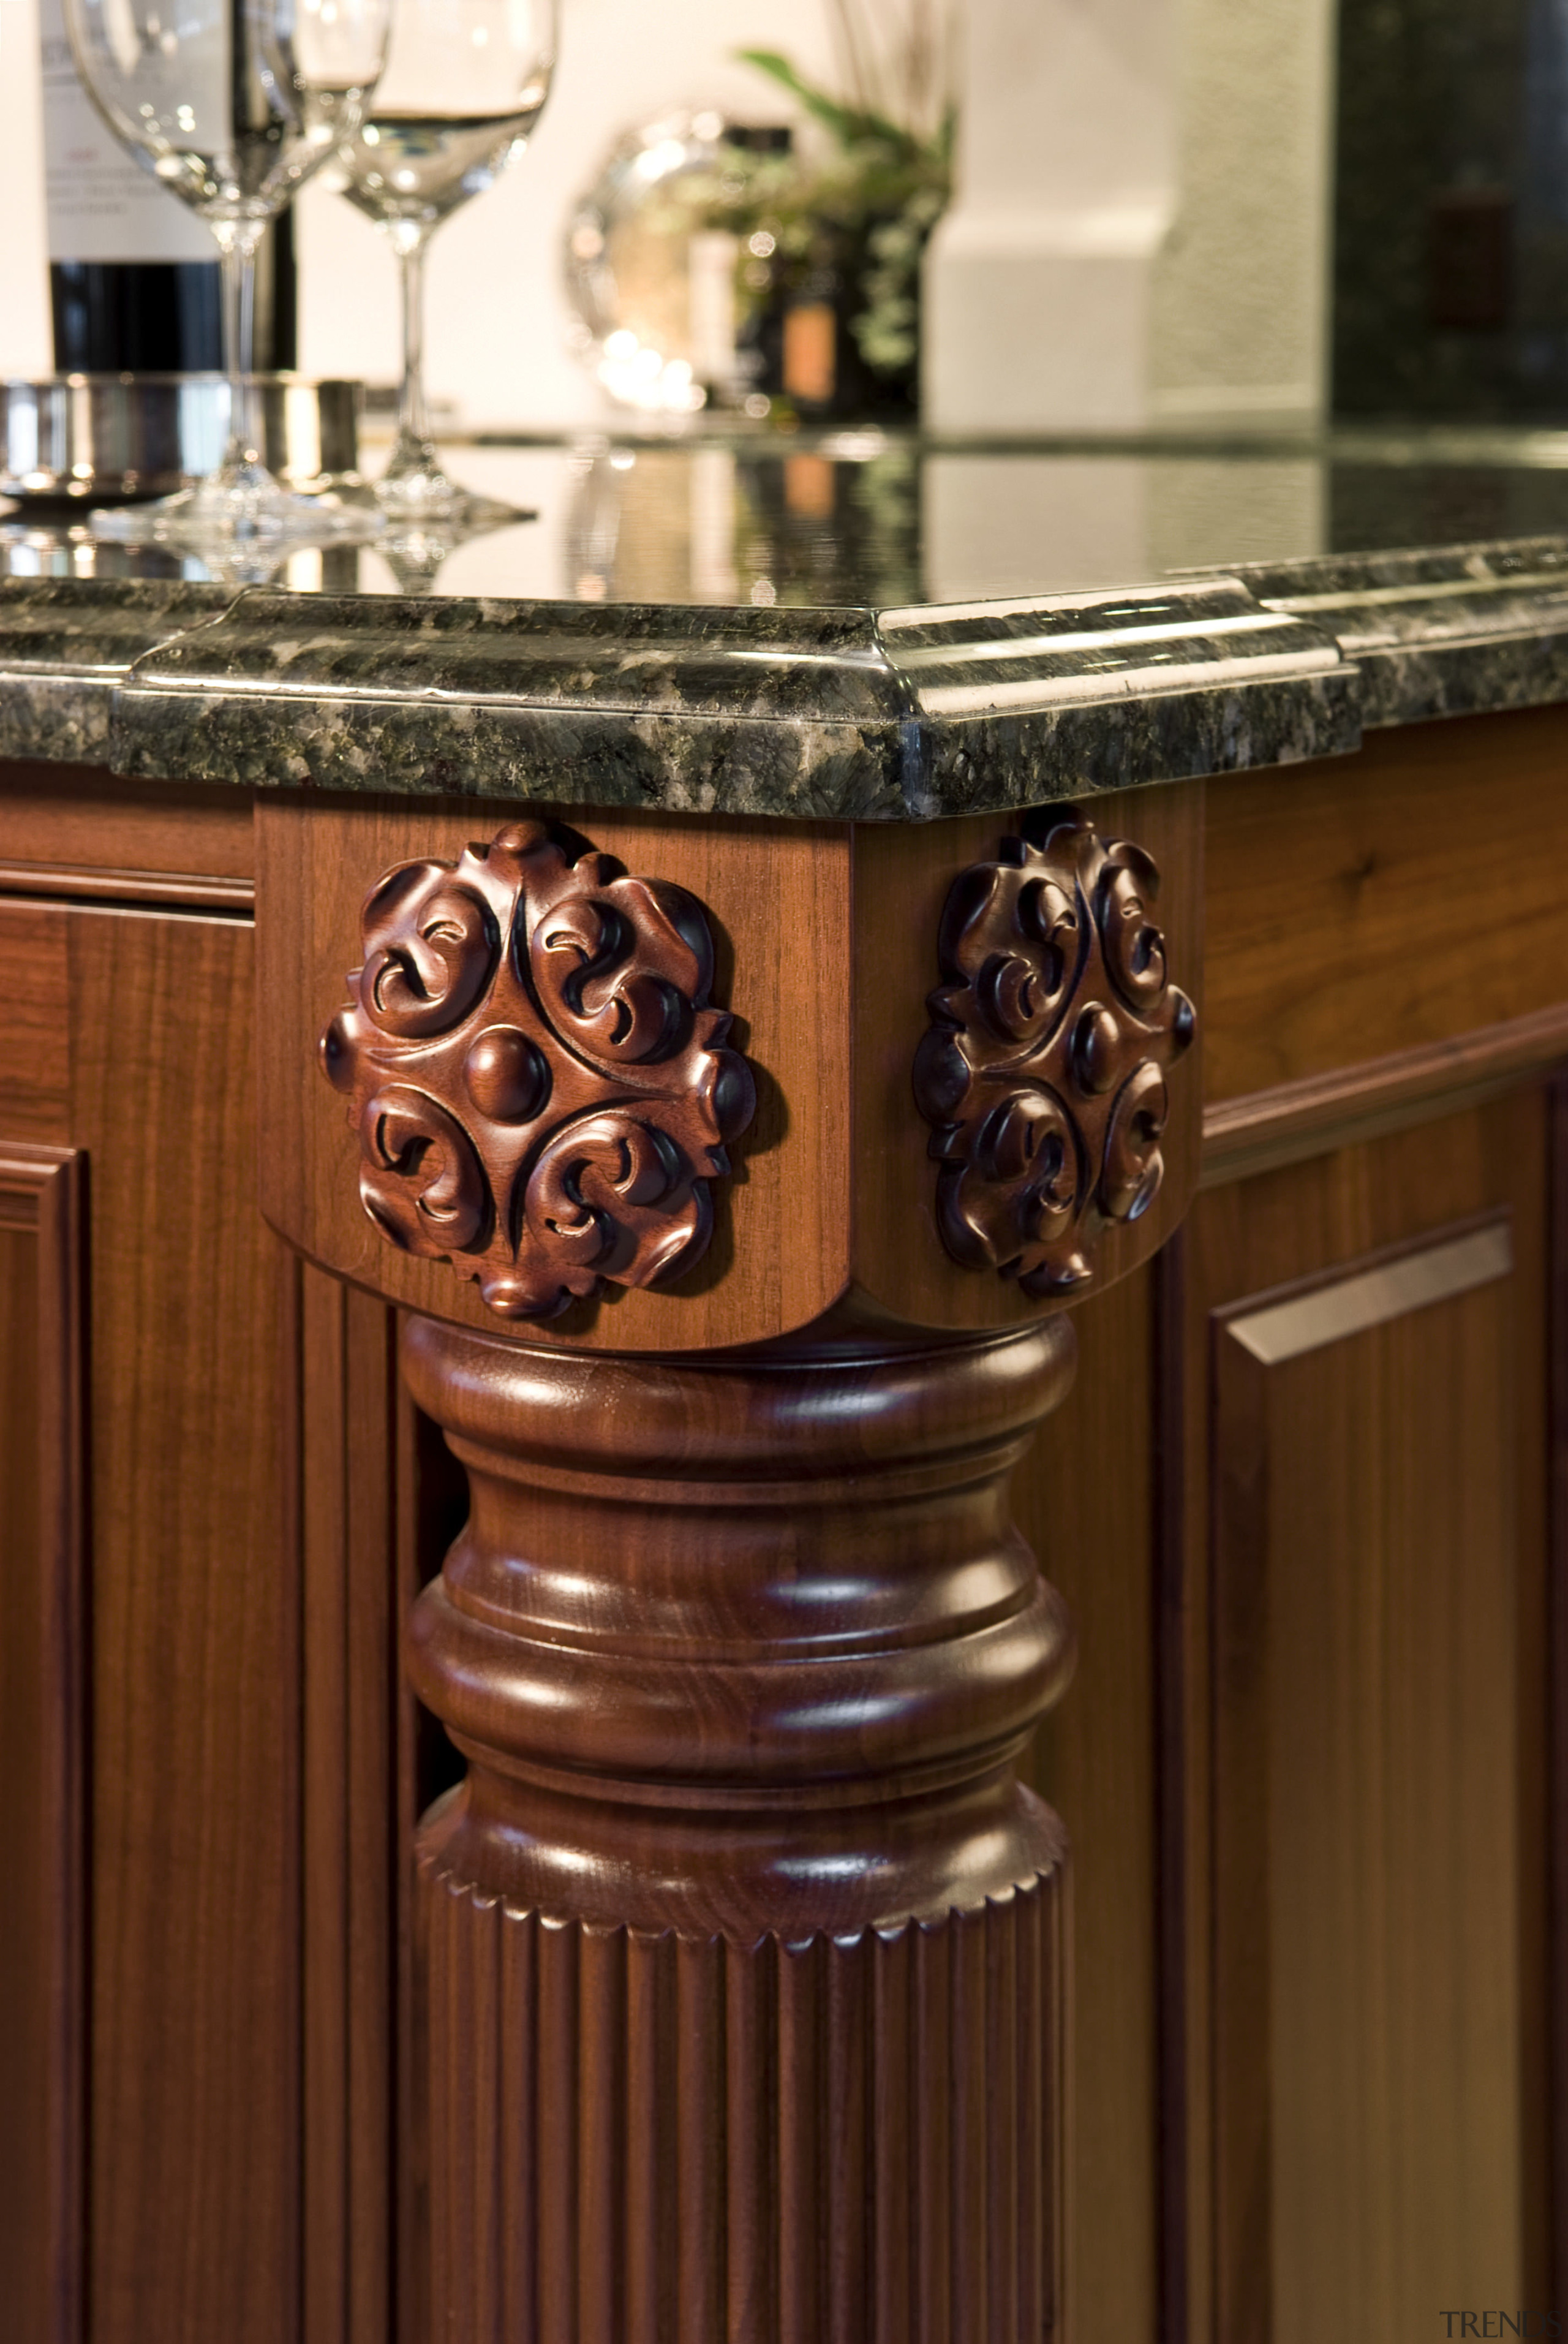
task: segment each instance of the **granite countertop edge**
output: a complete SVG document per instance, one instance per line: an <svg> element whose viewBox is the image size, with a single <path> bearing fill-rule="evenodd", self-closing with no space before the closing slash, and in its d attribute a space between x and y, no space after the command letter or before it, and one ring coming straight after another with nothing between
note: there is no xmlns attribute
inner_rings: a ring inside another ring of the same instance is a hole
<svg viewBox="0 0 1568 2344"><path fill-rule="evenodd" d="M1568 536L1197 571L1123 590L893 608L750 609L291 594L157 581L10 581L0 583L0 759L102 764L128 776L263 787L528 798L558 803L803 819L925 820L1231 771L1258 770L1354 750L1367 729L1568 702Z"/></svg>

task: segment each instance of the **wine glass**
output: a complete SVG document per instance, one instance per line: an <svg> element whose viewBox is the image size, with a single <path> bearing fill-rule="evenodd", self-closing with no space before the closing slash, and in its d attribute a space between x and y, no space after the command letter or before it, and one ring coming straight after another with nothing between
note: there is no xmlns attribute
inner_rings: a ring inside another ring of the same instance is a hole
<svg viewBox="0 0 1568 2344"><path fill-rule="evenodd" d="M287 492L266 469L251 373L255 252L267 224L357 126L385 56L392 0L65 0L67 30L81 80L113 132L149 171L206 219L221 254L225 367L230 385L229 438L219 469L198 485L147 506L95 513L94 534L203 549L216 543L374 534L375 515Z"/></svg>
<svg viewBox="0 0 1568 2344"><path fill-rule="evenodd" d="M466 201L485 191L524 147L548 95L557 45L558 0L398 0L387 67L364 119L342 148L343 193L383 230L402 265L404 355L397 434L387 470L374 490L382 512L394 521L481 523L516 517L511 508L466 491L445 474L431 439L423 386L424 251L436 228Z"/></svg>

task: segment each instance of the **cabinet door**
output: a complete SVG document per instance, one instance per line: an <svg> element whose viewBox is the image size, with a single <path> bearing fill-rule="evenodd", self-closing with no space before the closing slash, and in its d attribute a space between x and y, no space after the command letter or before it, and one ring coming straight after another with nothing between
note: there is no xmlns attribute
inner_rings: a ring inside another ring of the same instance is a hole
<svg viewBox="0 0 1568 2344"><path fill-rule="evenodd" d="M85 1722L84 1677L80 1160L68 1150L0 1138L0 1781L5 1784L8 1859L0 1908L0 2282L14 2334L62 2344L80 2334L85 2027L83 1806Z"/></svg>
<svg viewBox="0 0 1568 2344"><path fill-rule="evenodd" d="M0 1750L10 1831L0 1918L0 2292L7 2333L61 2344L288 2338L297 2331L301 2036L298 1538L286 1501L291 1423L285 1344L292 1269L254 1208L253 931L245 914L0 899L0 1380L4 1598L0 1616Z"/></svg>
<svg viewBox="0 0 1568 2344"><path fill-rule="evenodd" d="M1230 2344L1372 2343L1432 2330L1448 2309L1545 2313L1548 2288L1547 1769L1548 1093L1531 1092L1202 1196L1165 1285L1186 1284L1164 1367L1185 1398L1185 1508L1171 1526L1179 1678L1169 1714L1171 1876L1187 1896L1185 1961L1171 1981L1172 2141L1184 2139L1182 2223L1191 2268L1191 2333Z"/></svg>

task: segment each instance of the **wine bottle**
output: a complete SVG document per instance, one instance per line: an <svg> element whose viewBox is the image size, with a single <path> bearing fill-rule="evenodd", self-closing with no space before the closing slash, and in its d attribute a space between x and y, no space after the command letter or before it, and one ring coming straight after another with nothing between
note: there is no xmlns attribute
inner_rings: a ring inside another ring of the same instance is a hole
<svg viewBox="0 0 1568 2344"><path fill-rule="evenodd" d="M202 222L120 146L94 107L76 74L64 21L63 0L40 0L46 220L55 369L60 372L191 372L219 369L222 363L219 268L213 239ZM295 361L295 283L290 215L286 212L263 243L256 272L256 365L258 370L289 368Z"/></svg>

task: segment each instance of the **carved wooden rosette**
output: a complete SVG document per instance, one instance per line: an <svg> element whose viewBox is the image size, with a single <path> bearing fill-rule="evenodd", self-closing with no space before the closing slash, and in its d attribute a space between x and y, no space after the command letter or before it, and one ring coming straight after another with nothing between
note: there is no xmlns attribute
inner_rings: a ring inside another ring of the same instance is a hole
<svg viewBox="0 0 1568 2344"><path fill-rule="evenodd" d="M1092 1279L1095 1240L1107 1227L1137 1219L1155 1198L1164 1173L1160 1145L1170 1108L1165 1072L1191 1044L1195 1026L1191 1002L1168 978L1164 940L1151 915L1160 879L1151 859L1134 844L1103 843L1081 812L1052 808L1025 820L1022 834L1003 838L997 861L971 865L952 884L938 936L943 985L929 997L933 1022L917 1055L914 1077L918 1106L934 1127L930 1152L939 1159L938 1224L946 1248L960 1264L997 1269L1036 1297L1070 1296Z"/></svg>
<svg viewBox="0 0 1568 2344"><path fill-rule="evenodd" d="M864 1346L658 1363L550 1352L413 1319L404 1372L469 1471L472 1516L411 1621L412 1682L470 1761L467 1780L422 1826L420 1922L429 2050L432 2333L485 2344L1037 2344L1058 2329L1065 1852L1058 1820L1013 1777L1014 1756L1070 1667L1070 1628L1007 1512L1010 1470L1072 1376L1071 1325L1055 1318L1012 1335L878 1358Z"/></svg>
<svg viewBox="0 0 1568 2344"><path fill-rule="evenodd" d="M744 1058L723 1046L731 1020L709 1005L713 949L702 908L680 888L629 876L609 857L584 848L573 857L542 823L509 823L487 847L468 847L455 864L427 860L397 866L374 887L363 909L363 965L349 975L350 998L321 1039L325 1072L347 1096L364 1161L358 1185L367 1213L392 1243L416 1254L453 1260L500 1317L548 1317L607 1282L637 1287L667 1280L699 1258L712 1229L709 1179L729 1170L726 1147L749 1122L755 1093Z"/></svg>

